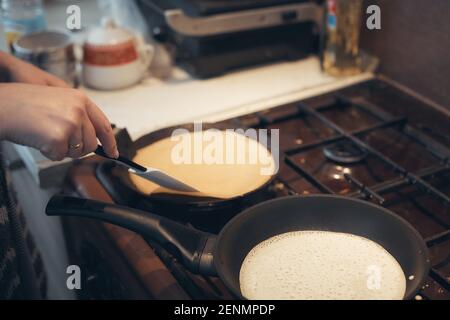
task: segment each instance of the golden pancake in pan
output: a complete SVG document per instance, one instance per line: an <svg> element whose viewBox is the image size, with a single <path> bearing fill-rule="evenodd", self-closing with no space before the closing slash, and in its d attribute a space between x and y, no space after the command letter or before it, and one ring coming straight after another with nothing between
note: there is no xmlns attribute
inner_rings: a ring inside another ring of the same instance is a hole
<svg viewBox="0 0 450 320"><path fill-rule="evenodd" d="M325 231L299 231L278 235L262 242L252 249L244 260L240 273L240 285L243 296L252 300L274 300L278 299L309 300L402 300L406 291L406 278L401 266L395 258L379 244L366 238L350 234Z"/></svg>
<svg viewBox="0 0 450 320"><path fill-rule="evenodd" d="M211 197L227 199L243 195L259 188L269 181L278 168L271 154L265 146L257 141L237 132L231 131L208 130L197 132L186 132L176 136L163 139L140 150L133 160L141 165L158 169L197 189L200 193L188 194L194 196ZM169 190L138 176L130 174L130 179L139 191L148 195L160 193L181 193L176 191Z"/></svg>

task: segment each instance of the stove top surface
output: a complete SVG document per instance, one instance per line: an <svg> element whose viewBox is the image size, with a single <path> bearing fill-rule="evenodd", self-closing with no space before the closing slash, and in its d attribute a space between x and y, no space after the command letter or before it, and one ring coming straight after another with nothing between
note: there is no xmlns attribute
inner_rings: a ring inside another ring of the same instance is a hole
<svg viewBox="0 0 450 320"><path fill-rule="evenodd" d="M270 197L326 193L358 198L381 205L402 217L412 224L424 238L429 248L432 268L426 283L419 294L419 299L450 299L450 134L449 117L380 80L373 80L307 100L225 121L220 125L228 125L232 128L263 128L280 130L280 173L271 187ZM155 251L191 298L230 298L229 293L214 279L191 275L165 250L155 245Z"/></svg>
<svg viewBox="0 0 450 320"><path fill-rule="evenodd" d="M287 106L249 115L232 120L248 127L280 129L280 146L284 159L276 186L280 195L301 195L323 193L335 194L367 200L387 208L410 222L424 238L430 250L432 268L427 282L418 298L431 299L450 299L450 132L448 126L450 118L442 114L380 81L372 81L336 92Z"/></svg>

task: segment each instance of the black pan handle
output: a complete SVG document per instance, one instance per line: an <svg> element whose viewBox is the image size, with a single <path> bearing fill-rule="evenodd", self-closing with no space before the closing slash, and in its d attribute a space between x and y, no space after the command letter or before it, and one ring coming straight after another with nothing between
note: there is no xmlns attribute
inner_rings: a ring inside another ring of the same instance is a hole
<svg viewBox="0 0 450 320"><path fill-rule="evenodd" d="M95 154L101 157L118 162L125 165L130 168L141 172L146 172L147 168L144 167L125 157L120 155L116 160L116 158L112 158L107 155L103 147L99 145L95 152Z"/></svg>
<svg viewBox="0 0 450 320"><path fill-rule="evenodd" d="M47 205L46 210L46 214L50 216L76 216L96 219L111 223L131 230L140 234L145 238L153 240L178 257L184 266L194 273L208 275L217 275L213 263L213 252L215 245L216 236L183 225L163 217L126 207L114 205L96 201L78 198L63 196L53 196Z"/></svg>

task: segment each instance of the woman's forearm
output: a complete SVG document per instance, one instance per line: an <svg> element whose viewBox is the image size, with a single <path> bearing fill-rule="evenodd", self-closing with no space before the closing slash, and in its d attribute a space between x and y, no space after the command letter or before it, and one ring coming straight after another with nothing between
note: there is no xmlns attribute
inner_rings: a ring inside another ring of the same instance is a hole
<svg viewBox="0 0 450 320"><path fill-rule="evenodd" d="M37 85L61 87L68 87L68 84L62 80L34 66L15 57L4 52L0 51L0 82L11 82L32 84ZM5 79L1 79L2 77L2 73L6 75Z"/></svg>
<svg viewBox="0 0 450 320"><path fill-rule="evenodd" d="M3 140L8 139L6 135L8 131L9 124L10 124L7 119L7 115L12 111L10 108L10 100L9 102L6 95L5 97L5 93L14 88L9 84L0 83L0 96L5 98L1 99L0 100L0 141Z"/></svg>
<svg viewBox="0 0 450 320"><path fill-rule="evenodd" d="M0 67L4 69L11 70L12 67L16 64L17 60L18 59L9 54L0 50Z"/></svg>

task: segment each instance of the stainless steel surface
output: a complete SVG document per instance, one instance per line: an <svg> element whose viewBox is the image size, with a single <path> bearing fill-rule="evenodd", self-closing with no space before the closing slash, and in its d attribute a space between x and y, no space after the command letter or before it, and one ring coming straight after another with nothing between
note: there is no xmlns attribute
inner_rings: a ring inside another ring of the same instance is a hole
<svg viewBox="0 0 450 320"><path fill-rule="evenodd" d="M241 31L258 29L277 26L291 23L306 22L308 21L315 22L321 29L323 17L323 8L317 4L311 3L303 3L305 4L285 5L260 9L255 9L230 13L213 15L208 17L196 18L185 15L183 11L178 9L174 10L168 10L164 13L169 26L180 34L191 36L208 36Z"/></svg>
<svg viewBox="0 0 450 320"><path fill-rule="evenodd" d="M121 155L117 158L112 158L104 151L103 147L99 145L95 153L97 155L101 157L115 162L126 167L130 173L141 177L145 179L155 183L165 188L172 190L184 192L196 192L199 191L183 183L172 177L157 169L143 166L129 159L128 157Z"/></svg>
<svg viewBox="0 0 450 320"><path fill-rule="evenodd" d="M13 46L14 55L23 60L33 64L42 69L64 80L74 87L76 80L76 60L74 50L74 45L70 36L62 32L48 31L44 31L23 36L16 41Z"/></svg>
<svg viewBox="0 0 450 320"><path fill-rule="evenodd" d="M168 189L173 190L184 192L199 192L195 188L191 187L160 171L156 169L149 168L144 172L140 172L130 168L129 171L131 173L137 175L141 177L157 184Z"/></svg>

